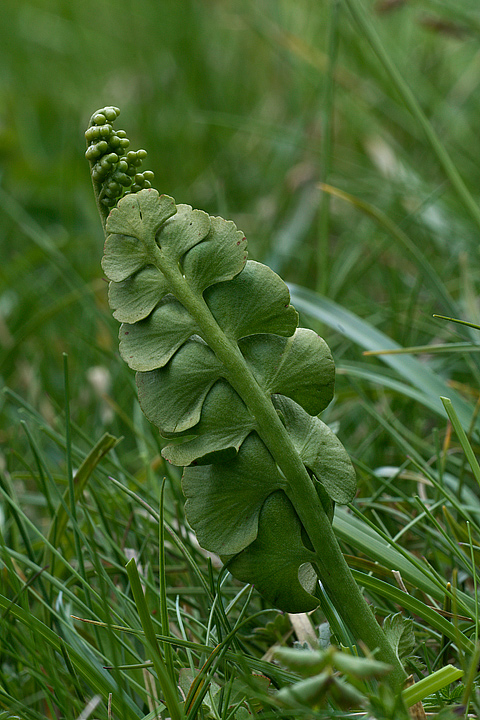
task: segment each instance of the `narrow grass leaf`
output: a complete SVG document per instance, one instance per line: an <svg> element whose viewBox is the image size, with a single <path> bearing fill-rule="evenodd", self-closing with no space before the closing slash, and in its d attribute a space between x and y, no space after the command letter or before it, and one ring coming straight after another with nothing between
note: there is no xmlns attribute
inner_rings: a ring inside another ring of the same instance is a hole
<svg viewBox="0 0 480 720"><path fill-rule="evenodd" d="M184 714L179 702L177 692L177 687L173 684L158 645L149 610L146 603L137 568L134 557L127 563L126 567L134 599L145 636L146 645L152 654L152 661L172 720L183 720Z"/></svg>
<svg viewBox="0 0 480 720"><path fill-rule="evenodd" d="M170 630L166 590L167 586L166 577L165 548L164 515L164 507L165 489L166 477L162 482L160 490L159 521L159 576L160 590L159 594L160 606L160 616L161 620L162 634L166 636L170 636ZM163 646L166 664L172 684L176 685L172 648L171 644L165 643Z"/></svg>
<svg viewBox="0 0 480 720"><path fill-rule="evenodd" d="M456 433L459 441L472 470L475 479L480 488L480 467L465 431L460 421L456 411L450 398L444 397L440 397L445 409L445 410Z"/></svg>
<svg viewBox="0 0 480 720"><path fill-rule="evenodd" d="M412 686L403 690L402 694L406 704L409 708L416 703L421 701L426 697L438 691L459 679L463 676L463 671L451 665L447 665L423 678Z"/></svg>
<svg viewBox="0 0 480 720"><path fill-rule="evenodd" d="M347 309L305 287L290 285L292 301L299 312L325 324L368 351L396 350L402 347L379 330ZM407 355L383 355L379 358L397 373L405 381L419 392L419 397L423 397L423 403L443 414L440 398L448 393L455 402L458 416L463 427L468 429L471 423L472 413L470 405L460 395L449 388L445 381L417 359Z"/></svg>
<svg viewBox="0 0 480 720"><path fill-rule="evenodd" d="M379 579L368 573L361 572L357 570L352 570L353 575L359 584L377 595L386 599L394 603L405 610L425 621L429 626L455 643L459 642L465 652L472 652L474 648L474 643L465 634L461 632L446 618L432 607L410 594L405 592L396 586Z"/></svg>
<svg viewBox="0 0 480 720"><path fill-rule="evenodd" d="M0 594L0 608L4 610L8 609L10 614L14 617L40 642L46 642L58 653L62 654L62 647L68 649L69 658L82 680L88 684L94 692L97 692L106 698L111 691L115 699L118 689L110 675L97 663L92 661L91 653L86 654L67 644L63 639L31 613L24 610L17 605L12 605L9 599ZM114 698L113 708L119 713L125 707L128 714L126 720L138 720L142 715L131 699L127 698L125 705L117 706Z"/></svg>
<svg viewBox="0 0 480 720"><path fill-rule="evenodd" d="M120 441L106 432L84 459L73 479L74 491L74 501L77 503L92 473L102 458ZM70 496L70 487L65 492L64 496L57 509L56 514L52 521L47 537L49 543L56 546L59 539L63 536L68 520L69 514L67 510ZM50 562L50 553L46 547L45 560L46 565Z"/></svg>
<svg viewBox="0 0 480 720"><path fill-rule="evenodd" d="M444 601L445 588L431 575L426 567L421 570L419 561L413 556L409 559L408 552L392 541L388 542L377 532L362 521L354 517L342 508L337 508L333 523L336 534L345 542L363 553L369 558L377 561L382 565L392 570L398 570L406 580L432 597L440 603ZM467 594L457 591L458 595L459 607L466 616L474 617L474 602Z"/></svg>
<svg viewBox="0 0 480 720"><path fill-rule="evenodd" d="M393 62L388 52L385 48L373 24L369 18L360 0L343 0L363 35L372 48L402 99L407 108L423 130L427 139L447 177L461 202L476 225L480 229L480 208L471 195L455 165L403 76Z"/></svg>
<svg viewBox="0 0 480 720"><path fill-rule="evenodd" d="M421 272L423 277L427 280L438 299L451 312L456 312L456 305L448 293L445 284L434 268L416 244L411 240L407 234L391 221L387 215L373 205L338 188L322 183L319 188L324 192L344 200L371 218L381 227L385 230L406 250Z"/></svg>

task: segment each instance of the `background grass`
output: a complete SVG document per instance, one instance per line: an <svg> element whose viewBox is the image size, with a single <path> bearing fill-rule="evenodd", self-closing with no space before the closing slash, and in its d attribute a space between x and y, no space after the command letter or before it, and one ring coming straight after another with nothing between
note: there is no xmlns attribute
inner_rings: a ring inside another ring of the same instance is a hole
<svg viewBox="0 0 480 720"><path fill-rule="evenodd" d="M260 695L267 715L265 691L234 687L232 678L267 671L260 659L277 640L292 644L296 637L289 619L273 613L227 578L219 595L216 564L198 548L185 523L178 473L162 465L159 437L138 410L133 376L117 355L117 325L110 315L100 265L103 240L91 192L82 134L93 110L106 104L118 105L134 147L146 147L158 189L192 205L234 220L248 236L251 257L270 265L288 281L303 323L317 328L331 345L338 368L336 400L323 416L339 434L358 466L360 522L351 512L338 512L337 530L381 617L400 608L415 622L417 666L433 670L449 659L467 670L478 633L475 567L480 535L479 488L464 449L478 447L479 354L478 331L431 317L436 313L480 322L478 245L480 18L477 0L321 0L159 0L115 1L5 0L0 25L0 378L7 391L0 397L1 587L0 708L25 718L76 717L95 699L94 717L107 718L110 694L114 717L144 717L153 706L143 668L119 669L151 657L138 635L116 631L112 625L142 630L124 565L131 556L138 562L158 634L168 635L162 608L166 603L176 638L175 673L182 665L185 688L212 648L244 617L251 617L216 669L225 689L212 702L218 717L227 718L236 702ZM159 585L158 515L160 482L165 475L166 585ZM451 432L440 396L449 396L468 439ZM75 492L73 477L82 466L86 483L73 513L60 499ZM106 432L123 440L102 459L91 450ZM364 357L361 351L429 346L419 353ZM392 571L400 568L409 594L400 597ZM65 532L57 538L53 525L63 512L68 520ZM429 605L448 608L445 622L428 612ZM104 628L72 621L71 614L107 624ZM290 679L276 668L272 687ZM346 194L319 191L320 181ZM338 640L349 641L330 616ZM318 629L325 616L318 610L312 621ZM436 696L437 707L456 699ZM451 611L469 620L449 621ZM372 536L368 520L382 533Z"/></svg>

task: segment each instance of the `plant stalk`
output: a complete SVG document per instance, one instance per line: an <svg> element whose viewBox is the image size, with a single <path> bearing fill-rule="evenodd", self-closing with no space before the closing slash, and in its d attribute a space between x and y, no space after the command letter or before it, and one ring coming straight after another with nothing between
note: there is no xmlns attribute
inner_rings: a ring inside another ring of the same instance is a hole
<svg viewBox="0 0 480 720"><path fill-rule="evenodd" d="M143 238L151 256L151 260L169 281L171 290L177 299L188 310L199 326L201 335L226 369L225 376L257 420L257 432L274 458L286 480L285 492L291 501L306 531L315 550L320 579L335 607L357 640L361 640L372 651L377 650L377 659L392 665L393 669L389 677L390 683L396 691L400 690L406 677L406 673L384 634L356 583L344 558L328 518L317 495L314 485L274 407L269 396L257 383L237 345L228 338L217 323L203 297L193 293L177 265L167 260L153 237Z"/></svg>

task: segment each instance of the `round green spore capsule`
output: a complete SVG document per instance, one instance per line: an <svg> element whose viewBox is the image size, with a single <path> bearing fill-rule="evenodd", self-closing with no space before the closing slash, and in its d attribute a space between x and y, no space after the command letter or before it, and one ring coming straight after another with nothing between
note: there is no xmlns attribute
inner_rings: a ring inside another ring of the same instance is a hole
<svg viewBox="0 0 480 720"><path fill-rule="evenodd" d="M108 158L108 156L103 156L99 161L100 167L104 169L104 170L108 172L111 168L111 163Z"/></svg>
<svg viewBox="0 0 480 720"><path fill-rule="evenodd" d="M111 107L106 107L103 112L104 115L108 121L112 122L117 118L120 113L120 111L117 107L109 106Z"/></svg>
<svg viewBox="0 0 480 720"><path fill-rule="evenodd" d="M100 136L100 127L98 126L91 126L86 130L85 135L87 141L90 142L99 138Z"/></svg>
<svg viewBox="0 0 480 720"><path fill-rule="evenodd" d="M103 204L108 207L113 207L116 203L116 199L114 198L109 198L105 197L101 199L102 204Z"/></svg>
<svg viewBox="0 0 480 720"><path fill-rule="evenodd" d="M117 194L121 192L122 187L119 183L112 180L108 182L108 188L112 193Z"/></svg>
<svg viewBox="0 0 480 720"><path fill-rule="evenodd" d="M85 155L88 160L93 160L97 158L102 153L98 149L97 145L95 143L94 145L90 145L87 149Z"/></svg>
<svg viewBox="0 0 480 720"><path fill-rule="evenodd" d="M130 177L124 173L115 173L114 176L115 180L123 186L125 187L129 187L130 186L132 181Z"/></svg>

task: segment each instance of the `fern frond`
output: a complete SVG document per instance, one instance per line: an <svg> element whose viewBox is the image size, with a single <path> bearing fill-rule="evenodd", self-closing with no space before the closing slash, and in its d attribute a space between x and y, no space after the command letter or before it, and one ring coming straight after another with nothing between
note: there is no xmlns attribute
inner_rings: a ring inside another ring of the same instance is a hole
<svg viewBox="0 0 480 720"><path fill-rule="evenodd" d="M366 604L346 564L331 527L335 503L349 503L356 491L355 471L345 449L330 428L317 417L332 400L334 387L334 362L327 344L314 331L298 327L298 314L290 303L289 290L281 278L265 265L247 259L246 239L233 223L179 203L138 181L134 172L144 153L122 156L111 147L126 148L126 138L112 127L119 110L109 107L94 115L88 132L94 186L101 205L112 206L105 223L106 239L102 266L110 282L109 301L120 323L120 354L136 373L139 401L146 416L168 441L162 453L170 462L185 467L182 480L187 517L202 546L222 556L233 576L255 585L265 598L284 611L305 612L317 607L318 579L354 633L373 649L380 646L384 660L399 663ZM118 174L131 156L127 177L136 178L126 194L116 195ZM396 667L396 683L403 675L402 667Z"/></svg>

